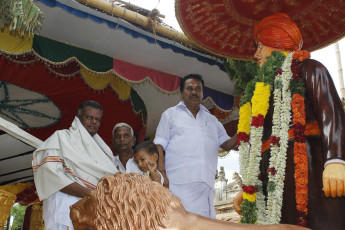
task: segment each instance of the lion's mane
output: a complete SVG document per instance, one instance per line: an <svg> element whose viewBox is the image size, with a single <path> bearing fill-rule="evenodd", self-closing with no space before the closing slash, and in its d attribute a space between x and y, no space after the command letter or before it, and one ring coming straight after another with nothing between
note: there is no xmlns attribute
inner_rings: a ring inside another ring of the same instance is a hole
<svg viewBox="0 0 345 230"><path fill-rule="evenodd" d="M132 229L130 230L148 229L152 230L165 228L163 221L164 219L168 220L168 212L176 208L183 208L180 199L176 197L166 188L156 182L152 182L148 177L133 173L118 173L113 176L108 176L101 179L98 184L97 189L97 202L95 226L97 230L107 230L111 229L116 230Z"/></svg>

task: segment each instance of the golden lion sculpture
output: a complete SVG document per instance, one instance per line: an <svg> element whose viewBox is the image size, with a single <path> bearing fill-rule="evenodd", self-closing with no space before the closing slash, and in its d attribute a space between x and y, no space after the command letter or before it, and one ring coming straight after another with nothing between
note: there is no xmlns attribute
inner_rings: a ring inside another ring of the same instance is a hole
<svg viewBox="0 0 345 230"><path fill-rule="evenodd" d="M165 229L170 230L210 230L226 230L230 229L235 230L265 229L270 230L302 230L307 228L290 225L253 225L232 223L208 218L188 212L183 207L181 201L166 188L157 182L153 182L147 177L138 174L130 173L118 173L113 176L108 176L101 179L98 184L96 190L90 192L88 196L71 206L71 210L70 214L73 224L75 230L161 230Z"/></svg>

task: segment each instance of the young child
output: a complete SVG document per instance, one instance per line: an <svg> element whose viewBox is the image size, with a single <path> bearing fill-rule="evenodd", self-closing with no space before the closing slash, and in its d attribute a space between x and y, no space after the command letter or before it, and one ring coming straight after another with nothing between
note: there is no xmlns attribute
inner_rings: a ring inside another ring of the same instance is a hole
<svg viewBox="0 0 345 230"><path fill-rule="evenodd" d="M134 150L134 159L138 166L141 171L142 171L152 179L150 180L163 184L164 180L164 179L160 173L157 169L158 160L159 156L158 154L158 150L155 144L151 141L144 141L136 146Z"/></svg>

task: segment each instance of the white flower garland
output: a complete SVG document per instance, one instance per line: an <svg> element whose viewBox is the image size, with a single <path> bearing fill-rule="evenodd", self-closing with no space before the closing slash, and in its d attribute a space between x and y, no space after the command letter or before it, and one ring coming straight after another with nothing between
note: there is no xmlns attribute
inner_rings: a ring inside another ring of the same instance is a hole
<svg viewBox="0 0 345 230"><path fill-rule="evenodd" d="M280 112L281 106L274 106L272 134L270 135L274 136L279 137L279 132ZM262 223L270 222L270 214L272 212L272 208L269 208L275 206L276 204L275 195L272 191L268 191L267 202L267 206L265 212L265 216L269 217L267 221L263 221ZM277 75L275 80L274 97L274 105L280 105L282 100L281 96L282 96L281 88L277 87L277 85L282 83L281 80L281 75ZM279 150L279 146L275 145L271 145L271 155L269 161L269 168L274 167L275 164L276 166L276 161ZM270 183L273 179L273 175L269 174L268 175L269 181Z"/></svg>
<svg viewBox="0 0 345 230"><path fill-rule="evenodd" d="M240 167L240 173L242 176L243 184L245 185L249 185L249 182L248 175L246 172L249 166L249 144L250 143L241 141L241 143L239 146L239 151L240 155L239 159Z"/></svg>
<svg viewBox="0 0 345 230"><path fill-rule="evenodd" d="M247 170L248 170L247 174L248 178L248 185L254 185L256 186L261 185L261 181L258 179L259 169L259 164L261 160L261 150L262 140L261 142L263 131L263 127L258 127L251 126L250 137L251 144L249 156L249 164Z"/></svg>
<svg viewBox="0 0 345 230"><path fill-rule="evenodd" d="M258 223L263 224L279 224L281 217L281 212L283 196L286 162L286 154L288 146L288 135L289 125L291 118L291 102L290 81L292 78L291 66L293 53L290 53L286 58L282 66L282 73L281 77L277 76L275 81L277 85L282 80L282 88L280 89L275 88L274 93L274 108L273 121L272 136L280 137L279 146L272 146L271 151L270 163L269 168L273 168L277 171L275 175L269 174L269 183L273 183L275 188L274 191L269 192L267 197L266 218L258 219Z"/></svg>

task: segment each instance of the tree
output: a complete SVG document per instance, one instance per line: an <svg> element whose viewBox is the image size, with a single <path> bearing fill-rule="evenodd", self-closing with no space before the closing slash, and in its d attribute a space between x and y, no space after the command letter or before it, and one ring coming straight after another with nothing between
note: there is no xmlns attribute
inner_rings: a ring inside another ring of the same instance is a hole
<svg viewBox="0 0 345 230"><path fill-rule="evenodd" d="M21 205L17 203L12 207L11 212L11 217L12 215L14 219L12 225L11 230L21 230L24 221L24 217L27 206L21 206Z"/></svg>

